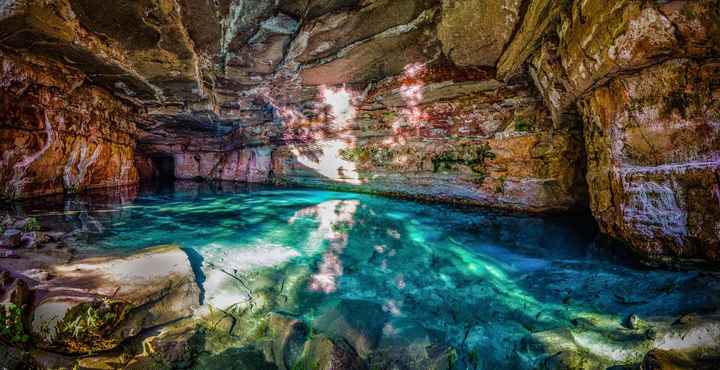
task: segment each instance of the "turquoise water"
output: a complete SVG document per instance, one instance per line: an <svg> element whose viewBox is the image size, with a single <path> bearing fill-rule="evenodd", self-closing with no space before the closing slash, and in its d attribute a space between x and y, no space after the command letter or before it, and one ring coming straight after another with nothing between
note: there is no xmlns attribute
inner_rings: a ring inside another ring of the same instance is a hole
<svg viewBox="0 0 720 370"><path fill-rule="evenodd" d="M673 320L686 312L710 312L720 306L720 284L716 276L698 272L647 271L625 264L594 246L597 231L588 217L541 217L494 212L481 209L414 202L369 195L294 188L249 188L233 185L178 183L172 188L70 199L55 207L46 202L19 207L16 211L35 215L45 224L75 232L85 254L117 254L153 245L175 243L186 249L194 262L203 291L203 305L241 313L240 307L250 307L256 313L279 311L302 317L315 330L346 338L361 354L381 352L386 348L419 344L424 348L453 348L455 368L534 368L547 361L563 341L571 341L573 346L614 363L637 360L638 353L626 352L631 348L646 348L647 338L628 338L621 322L632 313L649 322ZM328 319L328 315L345 317L346 326ZM429 350L421 353L409 352L402 356L429 356Z"/></svg>

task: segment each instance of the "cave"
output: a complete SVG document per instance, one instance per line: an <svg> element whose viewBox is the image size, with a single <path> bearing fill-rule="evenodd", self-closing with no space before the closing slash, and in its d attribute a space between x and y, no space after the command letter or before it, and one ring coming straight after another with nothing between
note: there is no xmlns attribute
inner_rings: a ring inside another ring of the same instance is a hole
<svg viewBox="0 0 720 370"><path fill-rule="evenodd" d="M720 353L720 0L623 1L619 0L115 0L98 5L90 0L0 0L0 346L5 368L313 369L718 369Z"/></svg>
<svg viewBox="0 0 720 370"><path fill-rule="evenodd" d="M175 161L173 157L168 155L155 155L151 157L151 162L153 167L156 171L156 174L154 175L154 179L163 182L171 182L175 180Z"/></svg>

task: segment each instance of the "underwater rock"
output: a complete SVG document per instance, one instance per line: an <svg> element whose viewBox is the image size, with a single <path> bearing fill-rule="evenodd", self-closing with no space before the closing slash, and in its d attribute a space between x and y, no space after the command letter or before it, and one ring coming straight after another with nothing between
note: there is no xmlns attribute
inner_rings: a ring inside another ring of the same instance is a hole
<svg viewBox="0 0 720 370"><path fill-rule="evenodd" d="M297 363L302 355L305 343L309 333L309 329L301 320L278 313L271 313L268 323L269 329L269 335L271 339L270 350L270 357L280 370L288 370L293 369L293 365Z"/></svg>
<svg viewBox="0 0 720 370"><path fill-rule="evenodd" d="M382 337L385 325L389 318L389 314L383 310L382 306L374 302L359 300L341 300L336 306L330 309L321 316L317 318L313 324L314 329L333 338L341 338L348 342L358 355L365 359L376 349Z"/></svg>
<svg viewBox="0 0 720 370"><path fill-rule="evenodd" d="M193 365L193 369L204 370L244 369L248 370L275 370L278 368L272 363L267 361L258 349L244 348L230 348L218 354L202 354ZM325 369L317 367L311 369Z"/></svg>
<svg viewBox="0 0 720 370"><path fill-rule="evenodd" d="M639 316L635 314L630 314L624 321L623 325L628 328L631 329L635 330L639 329L640 325L640 320Z"/></svg>
<svg viewBox="0 0 720 370"><path fill-rule="evenodd" d="M312 337L305 344L302 358L295 364L293 368L306 369L329 370L360 370L367 369L367 366L350 345L342 339L333 340L322 334L319 334Z"/></svg>
<svg viewBox="0 0 720 370"><path fill-rule="evenodd" d="M454 349L446 345L434 343L429 332L417 323L404 320L398 320L387 323L383 331L383 335L377 348L368 360L370 368L389 369L428 369L439 370L452 368L456 357Z"/></svg>
<svg viewBox="0 0 720 370"><path fill-rule="evenodd" d="M720 364L720 356L709 358L694 359L687 355L677 351L670 351L658 349L654 349L647 353L642 362L640 369L644 370L708 370L717 369L718 364Z"/></svg>
<svg viewBox="0 0 720 370"><path fill-rule="evenodd" d="M54 279L39 284L36 289L43 292L41 301L37 303L33 311L32 332L42 347L75 353L85 353L111 349L127 338L135 336L145 329L166 324L191 315L199 302L199 290L187 255L177 246L170 245L146 249L128 257L91 258L70 265L56 266L52 271Z"/></svg>

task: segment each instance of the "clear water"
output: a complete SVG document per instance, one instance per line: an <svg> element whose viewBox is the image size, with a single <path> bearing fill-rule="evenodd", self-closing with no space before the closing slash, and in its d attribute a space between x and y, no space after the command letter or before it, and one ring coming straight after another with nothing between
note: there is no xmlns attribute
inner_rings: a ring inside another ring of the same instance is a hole
<svg viewBox="0 0 720 370"><path fill-rule="evenodd" d="M669 320L688 312L706 312L720 307L720 288L717 277L698 272L647 271L623 264L593 246L597 232L591 220L580 216L562 218L520 215L394 199L370 195L295 188L248 188L232 185L178 183L171 189L118 193L71 199L53 207L50 202L16 205L16 212L35 215L44 223L76 232L86 254L116 254L158 244L177 243L188 251L200 273L198 279L204 288L204 304L225 309L251 304L257 309L282 311L303 317L311 326L333 308L348 316L369 339L371 349L404 340L452 347L458 352L457 368L535 368L553 346L541 340L549 333L563 333L585 350L620 363L639 354L623 354L626 338L618 339L623 319L633 313L646 320ZM578 324L578 320L592 321L590 328Z"/></svg>

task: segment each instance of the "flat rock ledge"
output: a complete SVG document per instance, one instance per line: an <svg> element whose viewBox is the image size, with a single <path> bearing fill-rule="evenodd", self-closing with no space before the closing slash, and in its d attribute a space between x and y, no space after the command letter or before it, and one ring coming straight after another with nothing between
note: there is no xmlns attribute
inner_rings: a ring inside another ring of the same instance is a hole
<svg viewBox="0 0 720 370"><path fill-rule="evenodd" d="M33 286L34 300L29 318L30 333L38 348L68 354L80 354L95 353L116 348L120 343L147 330L171 323L191 316L199 304L200 291L187 255L175 244L146 249L127 257L113 257L91 258L52 268L50 272L53 278Z"/></svg>

